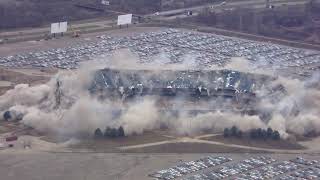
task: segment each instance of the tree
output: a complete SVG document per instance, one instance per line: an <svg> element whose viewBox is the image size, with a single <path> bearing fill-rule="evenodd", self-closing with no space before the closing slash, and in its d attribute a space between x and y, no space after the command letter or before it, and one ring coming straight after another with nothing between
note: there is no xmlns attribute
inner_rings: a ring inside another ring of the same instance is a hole
<svg viewBox="0 0 320 180"><path fill-rule="evenodd" d="M254 139L257 138L257 130L255 129L251 129L250 132L250 137Z"/></svg>
<svg viewBox="0 0 320 180"><path fill-rule="evenodd" d="M241 138L243 135L243 133L240 129L237 134L237 137Z"/></svg>
<svg viewBox="0 0 320 180"><path fill-rule="evenodd" d="M12 118L12 116L10 112L11 111L6 111L3 115L4 120L7 121Z"/></svg>
<svg viewBox="0 0 320 180"><path fill-rule="evenodd" d="M223 135L225 136L223 137L229 137L230 136L230 132L229 128L225 128L224 131Z"/></svg>
<svg viewBox="0 0 320 180"><path fill-rule="evenodd" d="M94 137L97 138L102 138L103 136L103 134L100 128L97 128L94 133Z"/></svg>
<svg viewBox="0 0 320 180"><path fill-rule="evenodd" d="M237 136L237 134L238 130L236 126L232 126L231 131L231 135L233 136Z"/></svg>
<svg viewBox="0 0 320 180"><path fill-rule="evenodd" d="M118 137L118 130L116 128L112 128L110 132L110 137L114 138L117 137Z"/></svg>
<svg viewBox="0 0 320 180"><path fill-rule="evenodd" d="M280 134L276 129L273 133L272 139L273 138L275 140L280 140Z"/></svg>
<svg viewBox="0 0 320 180"><path fill-rule="evenodd" d="M261 138L262 136L262 129L260 128L258 128L256 134L257 132L256 136L257 134L257 138Z"/></svg>
<svg viewBox="0 0 320 180"><path fill-rule="evenodd" d="M105 130L104 135L106 137L110 137L111 135L111 130L112 130L108 125Z"/></svg>
<svg viewBox="0 0 320 180"><path fill-rule="evenodd" d="M261 134L261 138L266 139L267 139L268 135L267 137L267 131L264 129L262 129Z"/></svg>
<svg viewBox="0 0 320 180"><path fill-rule="evenodd" d="M269 127L267 130L267 136L268 138L272 138L273 132L273 130Z"/></svg>
<svg viewBox="0 0 320 180"><path fill-rule="evenodd" d="M124 137L125 135L125 134L124 130L122 126L120 126L118 130L118 133L119 137Z"/></svg>

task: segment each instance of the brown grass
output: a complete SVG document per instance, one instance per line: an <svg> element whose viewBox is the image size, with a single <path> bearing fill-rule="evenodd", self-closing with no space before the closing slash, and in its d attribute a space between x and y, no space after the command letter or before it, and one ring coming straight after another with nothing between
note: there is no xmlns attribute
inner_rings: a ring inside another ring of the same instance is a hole
<svg viewBox="0 0 320 180"><path fill-rule="evenodd" d="M150 143L161 141L169 140L172 138L165 137L157 133L151 132L147 132L142 135L135 135L127 137L116 138L112 139L111 138L99 139L92 139L92 138L84 140L78 144L70 146L72 147L70 148L77 149L85 149L97 151L102 152L115 152L119 151L118 147L124 146L128 146L141 144Z"/></svg>
<svg viewBox="0 0 320 180"><path fill-rule="evenodd" d="M261 151L254 150L229 147L220 145L216 145L200 143L168 143L170 144L165 144L140 148L125 150L126 153L236 153L254 153L263 152Z"/></svg>
<svg viewBox="0 0 320 180"><path fill-rule="evenodd" d="M3 81L8 81L12 83L12 85L7 87L0 87L0 95L2 95L8 90L14 88L14 85L23 83L24 84L28 84L33 85L45 83L48 81L49 81L50 77L48 76L28 75L23 73L15 72L17 71L12 71L8 69L0 68L0 80ZM49 74L53 74L55 73L51 70L44 70L45 73Z"/></svg>
<svg viewBox="0 0 320 180"><path fill-rule="evenodd" d="M220 136L215 136L203 138L205 140L221 142L228 144L234 144L247 146L263 148L282 149L286 149L290 150L294 149L298 150L300 149L304 149L306 148L299 144L298 144L295 142L293 142L285 140L279 140L265 139L267 140L259 139L252 139L248 137L236 138L238 137L232 137L224 138L223 135L218 135Z"/></svg>

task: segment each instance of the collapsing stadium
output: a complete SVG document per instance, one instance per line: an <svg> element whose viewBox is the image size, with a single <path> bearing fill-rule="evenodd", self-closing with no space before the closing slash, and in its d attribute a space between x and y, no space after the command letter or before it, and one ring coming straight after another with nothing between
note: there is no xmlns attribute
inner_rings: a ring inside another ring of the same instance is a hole
<svg viewBox="0 0 320 180"><path fill-rule="evenodd" d="M257 92L266 87L271 87L270 84L277 78L265 75L248 73L224 69L222 70L160 70L155 71L151 70L123 70L105 68L96 71L91 85L89 89L90 93L96 95L101 99L108 99L115 100L120 99L124 102L139 99L139 97L150 96L156 98L159 109L177 113L178 112L187 111L192 114L205 113L220 110L225 111L230 110L251 115L255 115L260 114L255 107L261 97L257 97ZM287 94L282 84L267 90L269 91L263 95L275 98ZM174 105L177 98L179 106ZM215 101L217 103L209 103ZM264 113L263 117L267 117Z"/></svg>

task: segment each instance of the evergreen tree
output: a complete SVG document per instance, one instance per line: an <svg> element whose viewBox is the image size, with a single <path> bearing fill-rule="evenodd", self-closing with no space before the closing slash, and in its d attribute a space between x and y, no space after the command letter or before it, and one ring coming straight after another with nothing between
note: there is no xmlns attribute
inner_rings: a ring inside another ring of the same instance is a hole
<svg viewBox="0 0 320 180"><path fill-rule="evenodd" d="M94 133L94 137L97 138L102 138L103 136L103 134L100 128L97 128Z"/></svg>
<svg viewBox="0 0 320 180"><path fill-rule="evenodd" d="M280 140L280 133L279 132L275 130L273 133L273 137L271 137L275 140Z"/></svg>
<svg viewBox="0 0 320 180"><path fill-rule="evenodd" d="M260 128L258 128L256 132L257 138L262 138L263 134L262 136L262 129Z"/></svg>
<svg viewBox="0 0 320 180"><path fill-rule="evenodd" d="M267 131L264 129L262 129L261 134L261 138L266 139L267 139L268 135L267 136Z"/></svg>
<svg viewBox="0 0 320 180"><path fill-rule="evenodd" d="M267 134L268 138L272 138L273 132L273 130L269 127L267 130Z"/></svg>
<svg viewBox="0 0 320 180"><path fill-rule="evenodd" d="M231 136L237 136L237 134L238 130L236 126L232 126L231 131Z"/></svg>
<svg viewBox="0 0 320 180"><path fill-rule="evenodd" d="M257 138L257 130L255 129L251 129L250 132L250 137L254 139Z"/></svg>
<svg viewBox="0 0 320 180"><path fill-rule="evenodd" d="M12 118L12 116L10 112L11 111L6 111L3 115L4 120L7 121Z"/></svg>
<svg viewBox="0 0 320 180"><path fill-rule="evenodd" d="M108 125L105 130L104 135L106 137L111 137L111 129Z"/></svg>
<svg viewBox="0 0 320 180"><path fill-rule="evenodd" d="M118 130L118 133L119 137L124 137L125 135L125 134L124 130L122 126L120 126Z"/></svg>
<svg viewBox="0 0 320 180"><path fill-rule="evenodd" d="M112 128L110 132L110 137L113 138L118 137L118 130L116 128Z"/></svg>
<svg viewBox="0 0 320 180"><path fill-rule="evenodd" d="M237 137L240 138L243 136L243 133L240 129L237 134Z"/></svg>
<svg viewBox="0 0 320 180"><path fill-rule="evenodd" d="M230 132L229 128L225 128L224 131L223 135L225 136L223 137L229 137L230 136Z"/></svg>

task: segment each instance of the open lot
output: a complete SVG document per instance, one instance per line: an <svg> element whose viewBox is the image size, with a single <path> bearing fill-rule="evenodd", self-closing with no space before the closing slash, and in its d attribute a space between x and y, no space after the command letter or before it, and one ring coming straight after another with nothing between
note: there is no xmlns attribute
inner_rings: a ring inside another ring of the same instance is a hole
<svg viewBox="0 0 320 180"><path fill-rule="evenodd" d="M0 68L0 93L1 95L5 93L8 90L12 89L15 85L20 84L26 84L35 85L45 83L49 80L51 76L57 72L56 70L52 69L32 69L34 70L28 69L30 70L14 69Z"/></svg>

